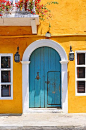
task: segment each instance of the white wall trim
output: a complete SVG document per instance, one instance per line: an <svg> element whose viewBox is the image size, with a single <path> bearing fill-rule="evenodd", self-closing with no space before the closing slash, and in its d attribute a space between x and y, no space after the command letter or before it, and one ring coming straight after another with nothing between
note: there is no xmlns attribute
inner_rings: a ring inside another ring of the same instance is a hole
<svg viewBox="0 0 86 130"><path fill-rule="evenodd" d="M60 61L61 64L66 64L70 61L66 60L68 61Z"/></svg>
<svg viewBox="0 0 86 130"><path fill-rule="evenodd" d="M31 62L29 61L19 61L23 64L29 64Z"/></svg>
<svg viewBox="0 0 86 130"><path fill-rule="evenodd" d="M22 108L23 106L23 113L28 113L30 111L29 106L29 67L28 63L29 65L28 60L30 63L29 59L33 51L38 48L41 47L45 46L50 47L56 50L59 54L61 58L61 83L62 87L61 85L62 89L62 111L65 113L69 112L68 111L68 94L67 90L68 92L67 77L67 65L68 61L66 53L62 46L58 43L52 40L46 39L40 39L42 40L38 40L30 44L26 49L23 55L22 62L23 63L26 61L26 64L23 64L22 65L22 91L23 103Z"/></svg>
<svg viewBox="0 0 86 130"><path fill-rule="evenodd" d="M56 50L59 54L61 58L61 61L65 61L66 60L67 61L68 60L67 57L66 53L62 46L56 42L52 40L46 39L40 39L42 40L38 40L29 45L26 49L23 55L23 57L22 61L28 61L32 52L36 49L43 46L47 46L52 48Z"/></svg>

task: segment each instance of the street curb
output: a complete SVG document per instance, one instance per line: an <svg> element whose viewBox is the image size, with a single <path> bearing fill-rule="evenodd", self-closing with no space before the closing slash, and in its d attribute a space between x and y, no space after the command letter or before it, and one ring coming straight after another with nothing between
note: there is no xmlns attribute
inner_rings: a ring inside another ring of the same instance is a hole
<svg viewBox="0 0 86 130"><path fill-rule="evenodd" d="M74 126L20 126L22 127L18 126L0 126L0 130L86 130L86 126L80 127L82 126L76 126L78 127Z"/></svg>

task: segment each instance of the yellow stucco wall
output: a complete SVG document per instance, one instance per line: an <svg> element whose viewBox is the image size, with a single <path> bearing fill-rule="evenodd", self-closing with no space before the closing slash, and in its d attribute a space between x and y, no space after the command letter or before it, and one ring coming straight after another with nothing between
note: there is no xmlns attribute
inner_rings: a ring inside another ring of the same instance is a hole
<svg viewBox="0 0 86 130"><path fill-rule="evenodd" d="M13 100L0 100L0 113L22 113L22 64L20 63L15 63L13 60ZM75 96L75 60L73 61L69 61L68 66L68 112L71 113L77 113L86 112L86 96ZM28 46L28 45L37 40L41 39L45 39L45 37L38 37L34 36L34 38L30 37L26 38L7 38L5 39L1 38L0 41L0 53L11 53L15 54L17 46L19 46L20 50L20 54L21 58L20 58L22 61L22 56L25 50ZM71 44L73 48L74 53L76 49L77 50L85 50L86 46L86 44L85 37L53 37L49 39L56 41L65 49L68 57L69 53L69 48ZM19 42L20 41L22 42Z"/></svg>
<svg viewBox="0 0 86 130"><path fill-rule="evenodd" d="M72 34L76 33L75 34L79 33L86 34L86 1L84 0L73 0L75 1L71 0L54 0L56 1L60 4L56 5L52 5L54 4L48 6L51 11L52 18L49 20L47 20L41 23L41 25L39 27L38 34L45 34L48 29L49 21L51 25L51 29L50 30L52 35L63 34ZM53 0L41 0L43 4L47 3L47 1L49 2ZM46 29L45 27L46 25Z"/></svg>
<svg viewBox="0 0 86 130"><path fill-rule="evenodd" d="M49 8L51 8L52 19L41 22L40 21L40 25L38 27L38 34L32 36L31 33L31 27L0 27L0 53L13 53L13 55L15 54L17 46L19 46L20 50L20 53L19 51L21 58L20 58L22 61L22 57L25 50L28 46L29 45L33 42L40 39L45 39L45 36L41 36L43 35L47 32L49 23L50 21L51 27L50 31L53 36L50 39L55 41L59 43L65 50L67 54L68 57L70 49L70 45L72 46L74 53L76 49L77 50L86 50L86 36L57 36L60 34L86 34L86 12L85 14L86 7L85 0L73 0L75 1L69 0L58 0L59 4L57 5L50 5ZM20 63L15 63L13 59L13 100L0 100L0 113L22 113L22 64ZM68 66L68 112L71 113L78 113L86 112L86 96L75 96L75 60L73 61L69 61ZM42 3L46 3L46 1L42 0ZM27 35L27 37L24 36ZM51 0L46 0L49 1Z"/></svg>

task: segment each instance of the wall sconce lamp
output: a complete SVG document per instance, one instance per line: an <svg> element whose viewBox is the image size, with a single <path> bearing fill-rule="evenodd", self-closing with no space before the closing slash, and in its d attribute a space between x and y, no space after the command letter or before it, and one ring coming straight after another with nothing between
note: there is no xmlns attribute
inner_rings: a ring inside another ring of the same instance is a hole
<svg viewBox="0 0 86 130"><path fill-rule="evenodd" d="M14 56L15 63L16 61L17 63L20 62L20 56L19 51L19 47L17 47L17 51L15 55Z"/></svg>
<svg viewBox="0 0 86 130"><path fill-rule="evenodd" d="M44 35L47 37L51 37L51 33L49 31Z"/></svg>
<svg viewBox="0 0 86 130"><path fill-rule="evenodd" d="M74 52L72 50L72 46L70 46L69 58L70 61L73 61L74 59Z"/></svg>
<svg viewBox="0 0 86 130"><path fill-rule="evenodd" d="M47 38L51 37L51 35L50 30L51 26L49 22L49 27L47 33L46 32L45 37L49 37Z"/></svg>

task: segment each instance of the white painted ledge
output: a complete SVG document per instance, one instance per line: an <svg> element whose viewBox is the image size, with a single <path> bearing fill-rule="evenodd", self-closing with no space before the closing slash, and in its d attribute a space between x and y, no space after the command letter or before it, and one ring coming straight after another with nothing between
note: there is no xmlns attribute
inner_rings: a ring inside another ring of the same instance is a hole
<svg viewBox="0 0 86 130"><path fill-rule="evenodd" d="M32 30L32 34L37 34L37 25L39 25L39 15L35 15L29 14L28 15L24 15L17 17L14 16L14 17L10 15L7 17L0 17L0 26L31 26Z"/></svg>
<svg viewBox="0 0 86 130"><path fill-rule="evenodd" d="M41 108L29 108L28 113L63 113L62 109L52 108L43 108L45 109Z"/></svg>
<svg viewBox="0 0 86 130"><path fill-rule="evenodd" d="M19 61L23 64L30 64L30 61Z"/></svg>
<svg viewBox="0 0 86 130"><path fill-rule="evenodd" d="M59 62L62 64L66 64L70 61L67 60L63 61L65 60Z"/></svg>

